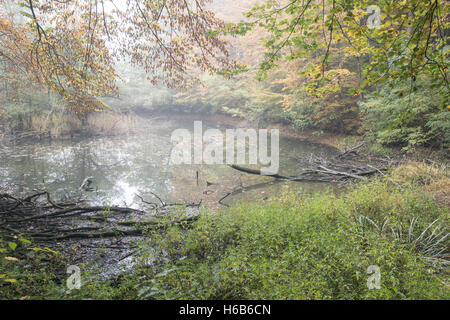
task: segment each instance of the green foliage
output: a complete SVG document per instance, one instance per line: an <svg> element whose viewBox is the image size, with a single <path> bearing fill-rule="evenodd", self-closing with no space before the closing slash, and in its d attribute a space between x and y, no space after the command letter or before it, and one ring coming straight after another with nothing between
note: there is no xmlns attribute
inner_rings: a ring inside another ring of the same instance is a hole
<svg viewBox="0 0 450 320"><path fill-rule="evenodd" d="M379 1L375 3L371 0L358 1L354 0L301 1L297 0L281 3L267 0L258 3L245 13L246 20L229 24L223 30L223 34L246 35L259 28L265 31L266 35L262 40L265 48L264 59L259 65L259 79L266 79L269 70L280 66L282 61L300 60L306 58L311 60L310 68L303 73L307 81L307 91L315 96L319 91L332 92L336 89L333 84L333 75L326 73L329 69L329 61L337 51L349 56L371 60L371 63L360 66L361 82L353 91L358 93L376 84L386 83L395 79L403 81L414 78L424 73L432 77L438 85L449 89L446 59L449 52L444 31L450 26L445 17L449 11L449 5L445 2L423 0Z"/></svg>
<svg viewBox="0 0 450 320"><path fill-rule="evenodd" d="M441 260L432 266L426 258L429 247L419 245L418 237L429 238L433 228L428 227L436 220L440 221L445 236L448 232L445 225L449 212L435 205L433 200L415 189L401 190L386 181L375 181L355 188L339 197L329 194L308 198L292 194L278 201L267 204L244 204L220 213L206 214L188 231L172 228L162 235L152 234L164 257L149 269L140 291L140 298L169 299L421 299L449 298L449 292L445 285L445 275L439 267L447 260ZM367 267L375 264L381 268L381 290L371 290L367 289ZM441 235L437 246L446 244ZM411 230L402 234L398 230ZM411 229L411 219L415 225Z"/></svg>
<svg viewBox="0 0 450 320"><path fill-rule="evenodd" d="M0 234L0 299L17 299L22 298L27 299L33 296L46 296L51 292L57 289L58 278L56 275L57 271L64 266L59 253L47 248L36 248L29 239L23 238L17 238L12 241L5 241Z"/></svg>
<svg viewBox="0 0 450 320"><path fill-rule="evenodd" d="M417 146L448 146L450 142L450 113L447 109L448 99L448 92L439 88L433 87L431 79L426 77L420 77L414 82L398 83L382 86L380 90L370 95L367 100L359 104L365 116L364 125L367 137L373 142L388 146L396 145L401 146L406 150L411 151Z"/></svg>

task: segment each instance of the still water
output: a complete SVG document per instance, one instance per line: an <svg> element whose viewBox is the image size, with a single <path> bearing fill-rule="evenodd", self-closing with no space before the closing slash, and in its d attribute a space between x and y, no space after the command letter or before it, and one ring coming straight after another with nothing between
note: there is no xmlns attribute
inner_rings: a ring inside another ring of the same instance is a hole
<svg viewBox="0 0 450 320"><path fill-rule="evenodd" d="M305 192L317 192L330 186L322 183L278 182L270 184L275 179L238 172L226 165L170 165L169 161L172 149L171 136L174 129L185 128L193 132L193 120L172 120L165 118L152 120L146 120L146 127L133 133L104 137L86 138L74 140L23 142L19 144L4 143L0 145L0 188L19 195L31 194L35 190L45 190L50 191L54 199L61 199L65 197L82 196L92 204L126 206L138 208L144 206L138 195L142 196L146 201L159 202L151 193L156 194L166 202L199 202L214 207L219 207L218 200L228 193L246 187L245 191L226 198L223 202L227 204L242 201L260 201L278 196L286 189L301 190ZM294 175L301 171L297 158L313 154L330 156L336 154L337 150L327 146L305 142L280 136L280 175ZM233 127L213 122L203 121L203 130L214 128L222 130ZM92 177L92 191L80 191L80 186L86 177Z"/></svg>

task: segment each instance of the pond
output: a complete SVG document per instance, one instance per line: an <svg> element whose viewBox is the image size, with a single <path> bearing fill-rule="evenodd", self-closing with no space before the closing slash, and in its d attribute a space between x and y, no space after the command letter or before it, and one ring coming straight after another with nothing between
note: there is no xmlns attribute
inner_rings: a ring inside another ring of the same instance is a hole
<svg viewBox="0 0 450 320"><path fill-rule="evenodd" d="M124 206L140 208L144 205L138 195L147 201L158 202L152 192L167 202L201 202L212 207L219 207L218 201L228 193L246 187L245 192L236 192L222 201L226 204L242 201L260 201L278 196L283 190L288 188L305 192L315 192L328 188L330 184L280 181L274 182L273 178L247 174L235 170L224 164L217 165L195 164L171 165L169 161L172 149L171 134L175 129L184 128L193 132L194 124L193 120L164 118L145 119L146 125L133 133L110 136L83 138L70 140L32 141L15 144L3 143L0 147L0 188L17 195L31 194L35 190L48 190L54 199L83 195L91 204ZM338 150L328 146L310 143L281 136L280 141L279 173L283 175L294 175L301 171L297 159L311 154L329 156L337 154ZM203 129L216 128L223 131L231 126L209 121L203 121ZM92 177L91 191L80 190L80 186L86 177Z"/></svg>

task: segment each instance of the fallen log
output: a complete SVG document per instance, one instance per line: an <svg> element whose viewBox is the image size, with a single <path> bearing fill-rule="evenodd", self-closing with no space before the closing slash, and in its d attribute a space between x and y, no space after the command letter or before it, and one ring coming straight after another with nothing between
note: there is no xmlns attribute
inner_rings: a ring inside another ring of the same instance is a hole
<svg viewBox="0 0 450 320"><path fill-rule="evenodd" d="M259 169L253 169L249 168L241 167L237 165L230 165L230 167L236 170L247 173L257 175L263 175ZM273 177L279 179L283 179L287 180L291 178L277 174L269 174L265 176L268 176Z"/></svg>
<svg viewBox="0 0 450 320"><path fill-rule="evenodd" d="M260 170L247 168L235 165L230 165L230 167L236 170L250 174L257 175L272 177L276 179L291 181L295 181L300 182L300 181L315 182L329 182L329 181L321 179L314 179L305 177L297 176L285 176L277 174L263 174Z"/></svg>
<svg viewBox="0 0 450 320"><path fill-rule="evenodd" d="M318 163L316 168L312 168L302 169L302 172L296 176L286 176L278 174L263 174L261 170L242 167L237 165L230 165L230 167L241 172L256 175L266 176L281 180L303 182L301 181L310 182L331 182L336 181L336 177L339 177L339 180L346 179L350 179L367 180L366 176L368 176L388 170L385 168L378 168L368 165L371 169L364 168L359 166L353 166L353 167L330 163L331 166L342 168L339 170L330 168L328 165L327 167L322 163ZM348 171L341 171L345 168Z"/></svg>

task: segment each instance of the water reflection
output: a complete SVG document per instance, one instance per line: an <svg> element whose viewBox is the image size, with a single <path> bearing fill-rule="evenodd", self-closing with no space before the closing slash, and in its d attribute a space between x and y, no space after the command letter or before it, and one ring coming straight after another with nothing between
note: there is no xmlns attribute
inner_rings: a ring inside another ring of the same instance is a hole
<svg viewBox="0 0 450 320"><path fill-rule="evenodd" d="M172 131L178 128L186 128L192 131L193 121L160 120L148 122L148 127L140 133L111 137L91 138L82 140L22 143L17 145L3 145L0 149L0 187L9 189L16 194L29 193L36 189L44 189L50 191L54 198L83 194L93 204L127 205L137 208L142 206L142 202L135 194L139 194L149 201L158 201L149 192L154 192L167 201L177 201L196 202L200 200L214 206L226 194L242 187L261 184L259 188L250 188L245 192L230 197L227 201L256 200L266 199L272 195L278 195L287 188L297 189L302 188L312 191L325 189L327 185L316 183L283 182L266 185L260 183L272 181L272 178L248 175L236 171L225 165L168 165L172 146L170 139ZM295 158L313 153L326 155L335 154L336 150L325 146L303 142L293 139L280 137L280 174L294 175L300 171ZM78 189L84 179L91 176L93 192L88 192ZM221 124L204 122L204 130L211 128L226 129Z"/></svg>

